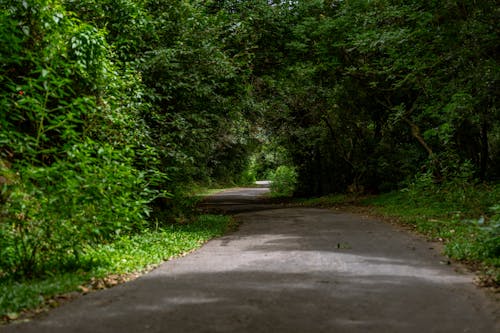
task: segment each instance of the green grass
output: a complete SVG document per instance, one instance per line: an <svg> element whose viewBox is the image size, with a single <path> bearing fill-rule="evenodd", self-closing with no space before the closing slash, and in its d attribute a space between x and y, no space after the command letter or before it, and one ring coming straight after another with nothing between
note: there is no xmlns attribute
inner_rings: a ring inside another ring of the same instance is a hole
<svg viewBox="0 0 500 333"><path fill-rule="evenodd" d="M114 242L87 248L81 260L83 266L79 270L68 273L59 273L37 280L22 280L6 279L0 280L0 318L4 321L18 318L22 312L31 311L54 305L52 298L62 294L96 288L97 281L102 280L104 285L113 285L124 279L127 274L147 271L163 261L184 254L197 248L210 239L223 234L231 227L232 221L230 217L215 215L201 215L193 222L155 230L147 230L140 234L121 238ZM110 281L109 276L116 281Z"/></svg>
<svg viewBox="0 0 500 333"><path fill-rule="evenodd" d="M193 195L193 196L201 198L208 196L224 191L227 188L198 188Z"/></svg>

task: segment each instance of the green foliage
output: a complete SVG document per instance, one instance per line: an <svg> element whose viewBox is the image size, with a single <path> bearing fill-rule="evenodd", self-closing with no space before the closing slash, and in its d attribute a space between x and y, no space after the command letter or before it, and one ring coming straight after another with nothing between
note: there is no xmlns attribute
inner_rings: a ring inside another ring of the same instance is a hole
<svg viewBox="0 0 500 333"><path fill-rule="evenodd" d="M440 234L445 235L450 232L454 234L451 241L446 247L445 253L450 256L457 259L464 260L484 261L486 263L492 265L498 269L500 266L500 229L497 216L487 222L483 216L481 218L472 220L465 220L455 223L455 228L448 231L440 231ZM500 271L495 278L497 283L500 282ZM450 223L451 227L454 225Z"/></svg>
<svg viewBox="0 0 500 333"><path fill-rule="evenodd" d="M78 291L80 286L87 288L90 280L96 281L109 275L125 274L147 270L163 261L183 254L197 248L209 239L223 234L232 222L231 218L222 216L204 215L191 222L183 225L174 225L167 228L152 230L145 230L135 235L122 235L112 242L94 246L85 246L81 258L82 264L79 271L70 273L49 275L43 279L29 280L0 279L0 318L9 317L16 317L21 310L35 309L46 304L49 299L54 296L74 291Z"/></svg>
<svg viewBox="0 0 500 333"><path fill-rule="evenodd" d="M123 233L140 230L144 227L145 219L149 211L147 204L152 197L151 191L147 186L144 174L131 167L132 151L114 149L108 145L101 146L90 141L83 144L72 147L66 159L54 162L50 167L26 167L15 184L5 186L4 191L8 194L3 209L1 229L2 236L2 254L0 262L0 269L5 274L21 274L29 276L44 273L52 269L78 263L84 245L111 239Z"/></svg>
<svg viewBox="0 0 500 333"><path fill-rule="evenodd" d="M262 180L269 179L271 173L275 170L281 165L291 164L290 158L286 149L275 142L272 142L272 138L265 137L260 141L263 141L258 149L253 153L252 158L252 169L255 174L256 178Z"/></svg>
<svg viewBox="0 0 500 333"><path fill-rule="evenodd" d="M98 263L96 269L108 272L121 273L128 273L138 271L150 265L160 263L171 258L193 250L199 247L211 238L219 236L223 234L227 231L231 222L231 218L226 216L208 215L197 216L193 221L188 221L182 224L175 224L152 231L147 230L132 236L122 236L112 243L86 248L85 259L91 261Z"/></svg>
<svg viewBox="0 0 500 333"><path fill-rule="evenodd" d="M271 186L270 184L271 196L276 197L289 197L293 195L296 187L297 181L297 174L296 170L292 167L286 166L279 166L275 171L270 174Z"/></svg>
<svg viewBox="0 0 500 333"><path fill-rule="evenodd" d="M492 56L497 50L498 32L493 29L498 14L494 1L487 0L475 5L449 1L445 6L437 2L417 1L409 3L387 0L372 1L358 0L333 3L329 1L297 2L289 10L294 14L275 18L286 24L286 28L275 30L280 36L272 40L262 38L256 42L261 48L287 50L287 58L282 58L279 51L266 55L266 60L255 57L256 67L263 68L271 61L275 67L261 76L258 87L262 98L268 98L269 107L265 114L273 133L288 150L299 173L299 193L306 195L344 191L350 187L374 192L396 188L424 169L430 171L435 181L446 181L460 175L460 166L470 161L473 176L483 179L495 179L498 169L493 161L498 144L495 124L498 117L498 93L493 87L499 81L498 61Z"/></svg>
<svg viewBox="0 0 500 333"><path fill-rule="evenodd" d="M109 47L106 42L103 32L92 26L87 24L81 24L76 27L69 41L68 59L73 62L73 67L82 81L77 83L83 88L92 91L102 88L109 65Z"/></svg>
<svg viewBox="0 0 500 333"><path fill-rule="evenodd" d="M66 9L77 14L79 19L99 29L106 31L105 37L107 42L113 46L113 51L118 59L123 62L133 62L137 61L145 50L151 50L154 46L157 37L157 33L154 20L151 14L145 6L145 1L127 0L63 0ZM168 29L167 25L164 29Z"/></svg>
<svg viewBox="0 0 500 333"><path fill-rule="evenodd" d="M118 71L111 58L111 46L107 43L104 31L76 19L63 8L60 1L1 1L2 39L12 43L10 50L3 44L1 75L0 103L7 112L1 112L0 151L2 162L2 179L0 239L1 246L0 275L37 276L60 270L64 271L80 265L82 247L86 244L106 241L120 234L138 231L145 227L151 201L166 194L158 186L166 181L165 174L158 169L157 157L158 151L151 147L148 130L140 117L148 104L140 101L141 81L137 73L129 70Z"/></svg>
<svg viewBox="0 0 500 333"><path fill-rule="evenodd" d="M480 241L482 245L482 252L480 252L483 257L491 258L498 268L500 265L500 205L496 205L489 208L493 215L490 220L486 224L484 218L480 218L477 222L481 230ZM500 281L500 272L496 278L497 281Z"/></svg>
<svg viewBox="0 0 500 333"><path fill-rule="evenodd" d="M471 178L468 164L462 168L461 177L455 177L448 181L441 183L436 183L433 178L433 175L429 172L422 174L416 176L414 181L411 182L408 187L402 190L408 196L406 197L418 206L441 207L447 207L449 210L470 216L477 216L482 214L497 203L499 193L497 187L482 183L475 184Z"/></svg>
<svg viewBox="0 0 500 333"><path fill-rule="evenodd" d="M256 182L257 178L256 179L256 174L251 165L247 170L243 171L243 172L241 175L240 183L243 185L252 185Z"/></svg>
<svg viewBox="0 0 500 333"><path fill-rule="evenodd" d="M70 34L75 24L65 16L60 7L44 7L43 3L36 4L26 1L10 7L5 11L9 14L7 20L14 22L18 19L24 34L16 41L19 45L15 54L10 54L3 65L2 72L3 87L0 93L0 103L8 112L2 112L0 119L3 129L0 135L1 152L4 157L15 155L20 159L30 160L31 163L50 163L50 155L57 154L64 143L77 138L83 109L92 104L92 98L88 96L77 96L70 86L74 74L72 64L62 57L66 52ZM31 12L35 16L31 17L27 12ZM10 35L4 37L9 40Z"/></svg>
<svg viewBox="0 0 500 333"><path fill-rule="evenodd" d="M88 277L80 273L68 273L66 274L59 274L40 280L21 281L9 280L4 279L0 281L0 323L18 318L23 310L39 309L50 297L76 291L78 286L86 282Z"/></svg>

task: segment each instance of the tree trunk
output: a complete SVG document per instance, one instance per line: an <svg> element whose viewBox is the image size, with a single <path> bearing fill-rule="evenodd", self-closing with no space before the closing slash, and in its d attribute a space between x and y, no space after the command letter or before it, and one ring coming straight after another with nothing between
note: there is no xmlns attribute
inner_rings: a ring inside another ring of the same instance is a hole
<svg viewBox="0 0 500 333"><path fill-rule="evenodd" d="M406 118L404 120L411 128L412 134L422 146L428 153L431 163L433 170L432 169L434 181L438 183L442 181L443 177L441 173L441 167L440 162L437 158L432 149L425 141L421 134L420 129L417 125L410 120Z"/></svg>

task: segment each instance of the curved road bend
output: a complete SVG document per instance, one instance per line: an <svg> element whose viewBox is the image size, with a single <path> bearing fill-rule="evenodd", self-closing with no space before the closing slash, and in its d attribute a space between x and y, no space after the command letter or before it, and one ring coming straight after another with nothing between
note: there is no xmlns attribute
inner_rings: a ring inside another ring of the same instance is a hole
<svg viewBox="0 0 500 333"><path fill-rule="evenodd" d="M31 322L1 327L0 332L256 332L419 332L463 332L486 333L500 332L499 303L472 285L472 275L458 272L459 268L448 264L430 243L375 219L323 209L295 208L278 209L258 200L255 195L264 193L266 189L240 189L224 192L211 198L205 205L232 212L241 223L239 230L209 242L199 250L185 257L172 260L138 279L111 289L85 295Z"/></svg>

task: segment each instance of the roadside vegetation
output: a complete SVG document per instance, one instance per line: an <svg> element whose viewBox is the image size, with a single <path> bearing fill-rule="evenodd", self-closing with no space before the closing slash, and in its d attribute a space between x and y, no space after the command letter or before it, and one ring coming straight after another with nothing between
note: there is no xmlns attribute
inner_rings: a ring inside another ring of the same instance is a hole
<svg viewBox="0 0 500 333"><path fill-rule="evenodd" d="M284 166L279 166L276 170L272 170L269 172L270 188L270 193L271 197L277 198L286 197L292 197L296 189L297 183L297 173L295 170L295 168L283 165Z"/></svg>
<svg viewBox="0 0 500 333"><path fill-rule="evenodd" d="M25 318L46 310L79 294L110 287L137 277L143 273L152 269L162 262L185 254L199 247L211 238L224 234L232 225L232 219L226 216L208 215L201 215L189 223L177 224L157 229L147 229L130 236L122 236L109 243L86 247L82 256L77 262L52 264L51 271L42 276L30 279L14 278L3 277L0 281L0 323ZM67 267L73 263L74 267Z"/></svg>
<svg viewBox="0 0 500 333"><path fill-rule="evenodd" d="M451 258L465 263L480 274L480 284L487 286L500 287L500 205L500 185L492 186L484 184L471 185L460 183L454 183L438 186L433 186L434 191L430 192L427 186L422 189L418 185L414 184L404 191L394 192L363 200L363 204L373 206L375 212L387 217L396 217L403 223L410 225L417 231L433 239L444 243L444 253Z"/></svg>

